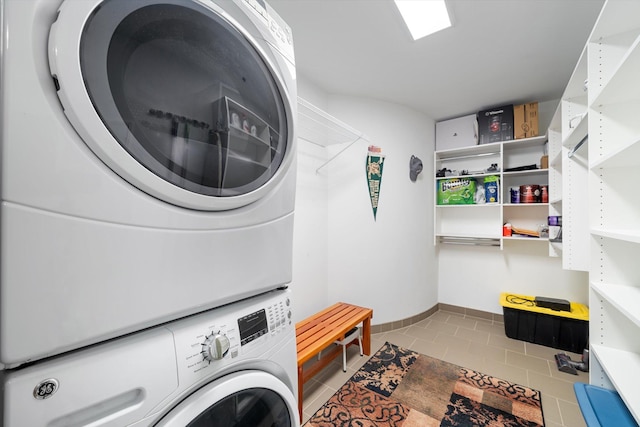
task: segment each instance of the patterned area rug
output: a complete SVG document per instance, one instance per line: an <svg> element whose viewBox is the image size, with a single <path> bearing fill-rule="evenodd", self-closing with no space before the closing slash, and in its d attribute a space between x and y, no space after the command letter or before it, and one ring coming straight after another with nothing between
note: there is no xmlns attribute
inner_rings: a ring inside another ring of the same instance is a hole
<svg viewBox="0 0 640 427"><path fill-rule="evenodd" d="M379 351L334 394L331 399L310 418L305 427L332 427L336 426L351 427L384 427L477 426L503 427L508 426L544 426L540 392L535 390L420 354L394 345L387 342Z"/></svg>

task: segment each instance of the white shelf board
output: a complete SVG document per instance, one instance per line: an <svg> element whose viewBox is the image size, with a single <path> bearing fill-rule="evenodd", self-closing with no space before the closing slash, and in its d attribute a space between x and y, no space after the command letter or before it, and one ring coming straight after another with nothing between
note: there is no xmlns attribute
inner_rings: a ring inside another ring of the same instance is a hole
<svg viewBox="0 0 640 427"><path fill-rule="evenodd" d="M511 236L507 236L503 237L504 242L505 241L532 241L543 242L547 242L550 240L547 238L533 237L519 236L513 235Z"/></svg>
<svg viewBox="0 0 640 427"><path fill-rule="evenodd" d="M456 175L441 177L436 177L436 180L459 179L478 178L480 177L483 178L489 176L493 176L498 175L500 174L499 170L498 172L491 172L474 174L464 175Z"/></svg>
<svg viewBox="0 0 640 427"><path fill-rule="evenodd" d="M549 162L550 168L554 169L559 172L562 170L562 152L560 149L559 151L553 155L554 156L549 158Z"/></svg>
<svg viewBox="0 0 640 427"><path fill-rule="evenodd" d="M527 138L506 141L502 142L504 151L515 150L520 150L524 148L535 147L540 146L541 148L548 139L546 134L538 136Z"/></svg>
<svg viewBox="0 0 640 427"><path fill-rule="evenodd" d="M354 142L361 139L369 140L364 134L336 118L302 98L298 97L297 101L298 111L298 137L314 144L325 147L348 142Z"/></svg>
<svg viewBox="0 0 640 427"><path fill-rule="evenodd" d="M504 203L503 206L506 207L523 207L527 208L536 207L542 207L547 206L550 204L548 203Z"/></svg>
<svg viewBox="0 0 640 427"><path fill-rule="evenodd" d="M635 324L640 327L640 313L637 308L640 307L640 288L631 286L607 283L592 283L591 285L593 290L603 298L610 302L614 307L622 313Z"/></svg>
<svg viewBox="0 0 640 427"><path fill-rule="evenodd" d="M499 239L503 238L501 234L485 234L479 233L475 234L469 233L449 233L437 232L435 237L444 237L468 239Z"/></svg>
<svg viewBox="0 0 640 427"><path fill-rule="evenodd" d="M500 154L500 142L497 143L485 144L451 149L438 151L435 152L435 159L443 161L448 160L452 160L460 158L488 156Z"/></svg>
<svg viewBox="0 0 640 427"><path fill-rule="evenodd" d="M590 166L592 169L637 166L640 155L640 141L639 139L626 147L616 152L603 157L593 162Z"/></svg>
<svg viewBox="0 0 640 427"><path fill-rule="evenodd" d="M596 22L593 30L589 38L590 42L595 42L602 38L607 38L619 34L634 30L638 28L638 16L640 16L640 2L634 1L608 1L605 9L604 7Z"/></svg>
<svg viewBox="0 0 640 427"><path fill-rule="evenodd" d="M508 178L514 176L524 176L528 175L545 174L545 176L548 172L548 169L529 169L531 170L515 171L507 171L503 172L503 174L504 178Z"/></svg>
<svg viewBox="0 0 640 427"><path fill-rule="evenodd" d="M593 100L592 105L603 105L626 102L636 100L640 97L640 85L630 84L628 83L637 80L638 73L640 69L640 36L638 36L622 59L616 70L613 71L612 77Z"/></svg>
<svg viewBox="0 0 640 427"><path fill-rule="evenodd" d="M436 208L460 208L464 209L475 208L481 208L498 207L502 206L498 203L484 203L480 204L436 204Z"/></svg>
<svg viewBox="0 0 640 427"><path fill-rule="evenodd" d="M552 199L550 199L549 204L553 204L562 203L563 199L562 196L557 197Z"/></svg>
<svg viewBox="0 0 640 427"><path fill-rule="evenodd" d="M592 228L590 231L592 235L594 235L609 238L636 243L640 243L640 230L636 229L631 230L629 229L614 229Z"/></svg>
<svg viewBox="0 0 640 427"><path fill-rule="evenodd" d="M640 392L638 387L640 360L640 355L636 353L612 348L600 345L592 344L592 350L611 381L636 420L640 423Z"/></svg>

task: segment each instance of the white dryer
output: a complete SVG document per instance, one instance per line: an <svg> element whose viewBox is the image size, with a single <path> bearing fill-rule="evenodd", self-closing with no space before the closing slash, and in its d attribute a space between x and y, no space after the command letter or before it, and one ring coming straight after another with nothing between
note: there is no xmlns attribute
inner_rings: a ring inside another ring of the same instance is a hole
<svg viewBox="0 0 640 427"><path fill-rule="evenodd" d="M296 85L291 29L262 0L2 0L1 80L0 341L0 364L9 367L75 349L275 289L291 281L293 218L295 190L295 145Z"/></svg>
<svg viewBox="0 0 640 427"><path fill-rule="evenodd" d="M2 425L6 427L45 426L84 426L103 427L146 426L169 427L200 426L253 427L257 426L290 427L300 426L296 400L297 380L295 328L291 320L290 291L276 290L269 293L141 332L25 367L5 371L3 382L4 397Z"/></svg>

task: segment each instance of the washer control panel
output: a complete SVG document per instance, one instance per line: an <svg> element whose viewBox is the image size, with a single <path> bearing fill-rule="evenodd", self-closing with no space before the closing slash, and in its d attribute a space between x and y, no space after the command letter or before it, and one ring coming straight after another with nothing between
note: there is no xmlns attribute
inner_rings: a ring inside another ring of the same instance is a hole
<svg viewBox="0 0 640 427"><path fill-rule="evenodd" d="M264 335L269 332L266 315L266 309L261 309L257 311L238 318L237 322L239 329L241 344L243 346Z"/></svg>
<svg viewBox="0 0 640 427"><path fill-rule="evenodd" d="M274 38L281 52L293 62L294 55L293 48L293 40L291 28L287 24L265 0L241 0L244 5L266 26L271 34Z"/></svg>
<svg viewBox="0 0 640 427"><path fill-rule="evenodd" d="M289 290L278 290L202 313L171 324L167 327L173 334L176 345L176 351L180 372L187 373L209 372L239 361L261 356L267 348L278 347L278 343L295 338L295 326L293 325Z"/></svg>

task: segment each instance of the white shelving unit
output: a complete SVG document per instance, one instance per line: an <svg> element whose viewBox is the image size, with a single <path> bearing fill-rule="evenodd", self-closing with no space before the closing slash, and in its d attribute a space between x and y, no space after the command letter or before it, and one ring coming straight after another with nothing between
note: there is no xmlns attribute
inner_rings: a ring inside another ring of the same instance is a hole
<svg viewBox="0 0 640 427"><path fill-rule="evenodd" d="M561 126L561 104L560 102L553 117L547 132L548 137L549 187L549 203L548 216L562 216L563 210L563 178L562 169L563 161L562 157L563 153ZM563 245L561 237L550 240L549 251L549 256L559 257L563 257ZM550 237L555 237L555 235L550 235Z"/></svg>
<svg viewBox="0 0 640 427"><path fill-rule="evenodd" d="M556 204L549 214L562 216L562 250L563 268L568 270L583 271L589 271L589 251L590 243L588 218L585 214L588 210L588 189L587 185L588 169L588 126L589 120L587 82L587 51L585 47L563 94L556 115L559 122L559 144L553 144L554 155L559 155L559 160L554 163L562 184L562 205Z"/></svg>
<svg viewBox="0 0 640 427"><path fill-rule="evenodd" d="M540 162L548 136L544 135L536 137L446 150L436 151L434 158L434 170L448 169L459 172L452 175L434 178L437 185L440 180L455 179L474 179L478 186L483 185L484 179L489 176L497 176L499 180L499 199L497 203L484 203L461 205L437 205L437 195L434 204L434 243L474 244L484 246L494 246L503 248L504 242L532 242L548 244L548 238L522 237L518 236L502 237L503 223L509 222L519 229L537 230L538 226L546 224L549 207L549 203L510 203L510 188L528 184L549 185L548 169L540 169ZM504 170L527 165L536 165L538 169L505 172ZM499 171L485 171L493 164L498 165Z"/></svg>
<svg viewBox="0 0 640 427"><path fill-rule="evenodd" d="M637 79L640 74L640 2L607 1L587 43L588 107L588 197L590 256L590 340L592 353L590 379L591 384L614 389L618 392L635 418L640 423L640 348L640 266L637 259L640 254L640 198L633 194L633 185L640 181L640 86Z"/></svg>

